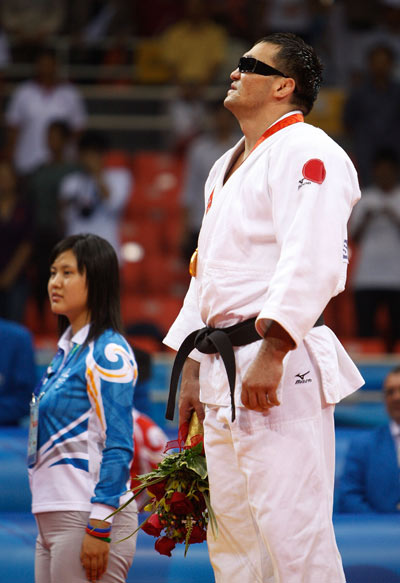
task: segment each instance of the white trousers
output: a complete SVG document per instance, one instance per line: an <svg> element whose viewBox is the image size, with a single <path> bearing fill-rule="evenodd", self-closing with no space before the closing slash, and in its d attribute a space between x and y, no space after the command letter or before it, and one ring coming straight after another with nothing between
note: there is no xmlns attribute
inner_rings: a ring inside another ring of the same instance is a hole
<svg viewBox="0 0 400 583"><path fill-rule="evenodd" d="M323 402L319 372L303 344L290 354L285 366L284 382L281 388L281 405L266 413L260 413L237 407L235 422L231 422L230 407L206 407L205 430L205 445L211 492L211 501L218 520L218 534L215 539L210 529L208 533L208 545L216 583L345 583L341 559L336 544L332 521L334 470L334 407Z"/></svg>
<svg viewBox="0 0 400 583"><path fill-rule="evenodd" d="M35 583L87 583L85 572L80 560L81 547L90 513L79 511L56 511L35 514L35 518L39 530L36 544L35 567ZM138 521L137 510L133 503L115 516L113 520L109 557L107 570L100 579L101 583L125 583L135 552L137 534L123 542L117 542L132 533L137 527Z"/></svg>

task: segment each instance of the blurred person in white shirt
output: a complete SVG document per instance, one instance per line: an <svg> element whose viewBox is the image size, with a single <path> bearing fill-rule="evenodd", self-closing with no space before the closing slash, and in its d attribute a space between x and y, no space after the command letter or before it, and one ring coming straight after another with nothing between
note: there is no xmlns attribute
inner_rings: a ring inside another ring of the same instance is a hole
<svg viewBox="0 0 400 583"><path fill-rule="evenodd" d="M47 141L47 132L49 123L55 119L62 120L68 123L75 137L79 136L86 125L86 107L78 90L73 85L59 79L57 60L54 51L46 48L41 50L37 57L35 65L35 78L21 83L12 94L5 113L5 123L7 128L6 147L6 152L10 159L14 162L17 172L22 175L26 175L42 164L48 161L50 156Z"/></svg>
<svg viewBox="0 0 400 583"><path fill-rule="evenodd" d="M60 192L61 210L66 236L81 233L91 233L104 237L113 247L121 260L119 231L121 215L132 191L133 181L131 172L125 168L108 168L104 166L104 155L107 148L107 139L103 134L93 131L89 131L81 136L78 146L78 156L81 169L66 176L61 183Z"/></svg>

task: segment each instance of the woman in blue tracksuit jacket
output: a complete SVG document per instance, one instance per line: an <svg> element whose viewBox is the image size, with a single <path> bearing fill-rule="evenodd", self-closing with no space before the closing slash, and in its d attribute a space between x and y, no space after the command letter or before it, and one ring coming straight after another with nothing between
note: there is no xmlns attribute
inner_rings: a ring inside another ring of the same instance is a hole
<svg viewBox="0 0 400 583"><path fill-rule="evenodd" d="M58 317L61 335L57 352L43 379L35 391L31 406L31 424L28 458L33 511L38 527L35 567L35 583L80 583L85 581L107 583L124 583L135 552L136 537L114 544L133 532L138 524L135 503L131 503L125 510L110 518L111 513L132 496L126 493L133 453L132 421L133 389L137 376L137 366L131 349L122 335L119 299L119 269L116 255L110 243L95 235L75 235L62 240L52 251L48 290L52 310Z"/></svg>

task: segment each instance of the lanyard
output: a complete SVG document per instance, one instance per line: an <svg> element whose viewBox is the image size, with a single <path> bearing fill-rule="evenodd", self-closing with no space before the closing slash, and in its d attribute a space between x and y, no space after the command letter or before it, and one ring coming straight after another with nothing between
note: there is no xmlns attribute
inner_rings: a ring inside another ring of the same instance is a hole
<svg viewBox="0 0 400 583"><path fill-rule="evenodd" d="M67 364L69 364L77 351L81 347L77 343L69 353L64 363L55 371L53 369L54 360L62 354L63 350L59 348L55 356L34 391L30 405L30 421L28 441L28 455L27 457L28 465L31 469L35 465L37 458L38 429L39 421L39 404L42 398L45 394L45 391L41 390L53 374L61 372Z"/></svg>
<svg viewBox="0 0 400 583"><path fill-rule="evenodd" d="M60 347L56 354L53 358L51 363L35 388L33 394L33 400L39 400L44 393L41 391L42 387L46 384L47 380L57 372L61 372L71 361L77 351L81 346L76 343L67 356L65 362L55 371L53 368L53 364L57 357L61 356L64 351Z"/></svg>

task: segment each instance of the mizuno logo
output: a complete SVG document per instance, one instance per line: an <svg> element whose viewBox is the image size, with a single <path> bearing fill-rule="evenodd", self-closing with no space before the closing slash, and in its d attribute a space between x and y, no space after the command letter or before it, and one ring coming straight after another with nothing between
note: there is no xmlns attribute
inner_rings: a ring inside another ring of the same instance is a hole
<svg viewBox="0 0 400 583"><path fill-rule="evenodd" d="M298 190L302 187L302 186L307 185L312 183L304 178L300 180L299 179Z"/></svg>
<svg viewBox="0 0 400 583"><path fill-rule="evenodd" d="M301 384L313 382L311 378L307 379L304 378L311 372L309 371L306 372L301 374L301 373L296 374L294 378L298 378L295 383L296 384Z"/></svg>

